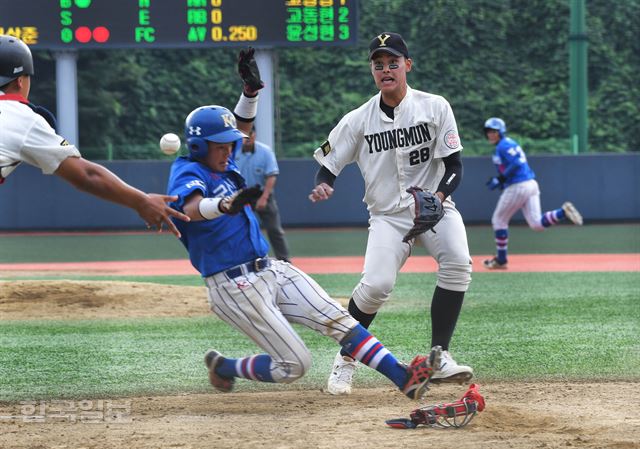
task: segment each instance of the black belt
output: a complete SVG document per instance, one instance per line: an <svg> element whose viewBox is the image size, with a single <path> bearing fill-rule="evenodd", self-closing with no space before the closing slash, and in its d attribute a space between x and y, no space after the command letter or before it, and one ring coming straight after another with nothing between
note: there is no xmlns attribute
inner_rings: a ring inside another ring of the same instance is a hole
<svg viewBox="0 0 640 449"><path fill-rule="evenodd" d="M242 275L246 273L253 272L258 272L270 266L271 262L269 258L259 258L252 261L242 264L236 266L225 271L224 270L225 275L232 279Z"/></svg>

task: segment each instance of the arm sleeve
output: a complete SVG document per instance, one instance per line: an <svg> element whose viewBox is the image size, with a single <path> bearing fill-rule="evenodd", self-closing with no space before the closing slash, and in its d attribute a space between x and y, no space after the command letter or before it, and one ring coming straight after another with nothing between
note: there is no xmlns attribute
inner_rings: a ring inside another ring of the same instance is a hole
<svg viewBox="0 0 640 449"><path fill-rule="evenodd" d="M337 177L330 172L325 166L321 166L316 174L315 179L315 184L317 185L323 183L325 183L332 187L333 187L335 180Z"/></svg>
<svg viewBox="0 0 640 449"><path fill-rule="evenodd" d="M439 184L437 190L441 192L445 195L445 198L451 195L461 182L463 175L463 167L461 157L461 152L458 151L442 159L445 166L445 172L442 179Z"/></svg>

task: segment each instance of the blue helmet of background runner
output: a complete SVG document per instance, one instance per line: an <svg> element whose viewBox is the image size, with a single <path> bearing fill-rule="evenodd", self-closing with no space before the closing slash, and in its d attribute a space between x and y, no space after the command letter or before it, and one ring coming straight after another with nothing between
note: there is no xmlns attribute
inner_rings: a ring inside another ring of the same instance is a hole
<svg viewBox="0 0 640 449"><path fill-rule="evenodd" d="M231 111L224 107L216 105L209 105L200 107L192 111L187 117L185 121L185 133L186 145L192 160L198 160L206 158L208 151L208 142L223 143L235 143L233 150L233 154L242 147L243 137L247 137L242 132L237 129L236 119L234 115Z"/></svg>
<svg viewBox="0 0 640 449"><path fill-rule="evenodd" d="M505 121L500 118L495 117L491 117L485 121L484 125L484 129L485 133L489 129L498 131L500 137L504 137L507 131Z"/></svg>

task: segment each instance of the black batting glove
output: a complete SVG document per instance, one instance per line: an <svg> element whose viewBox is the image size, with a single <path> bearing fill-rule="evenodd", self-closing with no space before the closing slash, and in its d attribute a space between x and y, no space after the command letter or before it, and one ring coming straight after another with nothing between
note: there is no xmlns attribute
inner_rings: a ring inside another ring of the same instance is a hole
<svg viewBox="0 0 640 449"><path fill-rule="evenodd" d="M238 57L238 72L245 86L245 93L254 93L263 88L265 83L261 79L259 69L256 61L254 57L255 48L249 47L245 49L240 50Z"/></svg>

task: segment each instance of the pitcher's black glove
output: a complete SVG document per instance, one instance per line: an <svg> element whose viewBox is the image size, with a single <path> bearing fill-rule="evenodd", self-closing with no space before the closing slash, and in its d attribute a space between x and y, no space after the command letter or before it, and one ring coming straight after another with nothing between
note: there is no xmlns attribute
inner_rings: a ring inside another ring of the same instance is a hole
<svg viewBox="0 0 640 449"><path fill-rule="evenodd" d="M232 195L224 198L220 203L219 208L225 214L233 215L242 211L245 205L255 202L262 195L263 191L259 185L255 185L255 186L239 190L239 191Z"/></svg>
<svg viewBox="0 0 640 449"><path fill-rule="evenodd" d="M417 236L429 230L433 230L433 227L441 220L445 213L441 202L438 196L428 191L424 191L418 187L413 186L405 191L413 195L415 202L415 212L414 225L403 238L403 242L407 242L413 239Z"/></svg>
<svg viewBox="0 0 640 449"><path fill-rule="evenodd" d="M238 58L238 72L243 82L249 91L254 92L264 88L264 83L261 79L259 69L256 61L254 57L255 48L249 47L245 49L240 50Z"/></svg>

